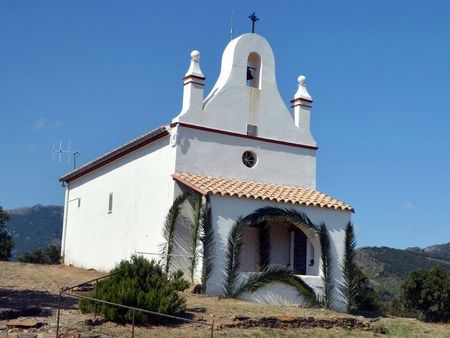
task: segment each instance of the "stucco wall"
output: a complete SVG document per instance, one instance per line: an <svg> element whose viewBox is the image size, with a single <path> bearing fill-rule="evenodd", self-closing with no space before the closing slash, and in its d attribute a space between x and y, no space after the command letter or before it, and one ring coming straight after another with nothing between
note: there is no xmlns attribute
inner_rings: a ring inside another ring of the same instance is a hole
<svg viewBox="0 0 450 338"><path fill-rule="evenodd" d="M162 241L161 231L165 216L172 202L174 193L174 182L169 178L175 167L175 153L168 143L170 138L166 137L133 152L74 181L69 184L67 200L67 222L65 232L64 259L64 263L86 268L93 268L106 271L112 268L122 259L128 259L135 251L152 252L159 252ZM113 208L112 213L108 213L108 194L113 192ZM79 209L77 202L81 199Z"/></svg>
<svg viewBox="0 0 450 338"><path fill-rule="evenodd" d="M176 171L183 172L258 181L281 184L299 186L315 189L316 163L315 150L301 148L247 139L179 126L177 133L177 152ZM257 156L257 164L252 168L246 167L242 162L242 153L248 150L253 151Z"/></svg>
<svg viewBox="0 0 450 338"><path fill-rule="evenodd" d="M273 203L265 201L249 199L240 199L227 197L211 196L211 204L216 240L218 244L216 250L216 260L215 269L208 283L207 288L209 294L214 295L221 295L223 291L223 283L225 276L224 272L226 245L228 234L236 219L240 216L245 216L259 208L266 206L293 208L304 213L316 224L323 222L326 224L330 234L332 253L334 263L333 278L338 285L342 280L340 268L343 257L343 249L345 233L344 230L346 225L351 219L351 213L346 211L339 211L325 208L311 207ZM305 281L315 288L319 288L321 284L320 277L306 277ZM333 306L338 309L342 309L343 305L342 301L336 293L336 302ZM316 249L315 266L316 270L320 265L320 255ZM242 259L247 259L243 254Z"/></svg>

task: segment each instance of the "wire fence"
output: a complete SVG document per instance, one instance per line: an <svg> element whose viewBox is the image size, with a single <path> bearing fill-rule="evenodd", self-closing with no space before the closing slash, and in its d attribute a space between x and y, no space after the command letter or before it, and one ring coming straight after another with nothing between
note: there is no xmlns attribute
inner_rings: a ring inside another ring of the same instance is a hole
<svg viewBox="0 0 450 338"><path fill-rule="evenodd" d="M210 327L210 336L214 338L214 320L210 323L202 321L193 320L187 318L170 315L135 307L120 304L98 299L98 281L112 276L118 273L116 273L87 281L73 286L61 288L59 294L57 316L56 338L59 338L61 310L61 301L63 296L65 296L80 299L85 299L94 303L94 318L97 318L97 310L98 304L105 304L111 306L127 309L132 311L132 318L131 337L135 338L135 313L139 312L166 318L184 322ZM95 297L92 297L75 293L75 289L90 286L95 282Z"/></svg>

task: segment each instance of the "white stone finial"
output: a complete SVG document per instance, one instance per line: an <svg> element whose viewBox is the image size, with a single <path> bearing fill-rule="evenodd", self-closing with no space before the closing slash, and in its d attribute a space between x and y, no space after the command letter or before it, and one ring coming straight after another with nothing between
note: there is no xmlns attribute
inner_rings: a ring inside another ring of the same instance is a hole
<svg viewBox="0 0 450 338"><path fill-rule="evenodd" d="M193 50L191 53L191 59L194 61L199 61L200 59L201 54L200 53L198 50Z"/></svg>
<svg viewBox="0 0 450 338"><path fill-rule="evenodd" d="M204 77L204 76L200 68L200 61L199 63L200 57L200 52L197 50L193 50L190 55L191 55L191 59L190 66L185 76L186 77L193 75L199 77Z"/></svg>
<svg viewBox="0 0 450 338"><path fill-rule="evenodd" d="M306 77L304 75L300 75L298 78L299 87L300 86L305 86L306 81Z"/></svg>
<svg viewBox="0 0 450 338"><path fill-rule="evenodd" d="M298 87L297 91L294 96L294 99L301 99L305 100L312 101L312 98L308 92L305 85L306 83L306 78L304 75L300 75L297 80L298 80Z"/></svg>

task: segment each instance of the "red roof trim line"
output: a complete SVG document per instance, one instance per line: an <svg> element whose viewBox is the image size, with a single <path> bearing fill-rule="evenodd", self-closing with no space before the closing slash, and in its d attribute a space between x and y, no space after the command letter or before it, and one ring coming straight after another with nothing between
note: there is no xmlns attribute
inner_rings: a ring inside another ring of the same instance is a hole
<svg viewBox="0 0 450 338"><path fill-rule="evenodd" d="M243 138L255 140L269 143L285 145L290 146L307 149L313 150L317 150L319 148L316 146L311 146L298 143L290 142L261 137L248 135L230 131L223 130L207 127L180 122L175 122L171 124L170 123L170 127L174 127L177 125L188 128L200 130L214 133Z"/></svg>
<svg viewBox="0 0 450 338"><path fill-rule="evenodd" d="M186 76L182 79L184 80L192 78L201 80L205 80L207 78L203 76L193 75L195 74L191 74Z"/></svg>
<svg viewBox="0 0 450 338"><path fill-rule="evenodd" d="M202 82L200 82L195 80L189 79L187 79L186 81L185 79L184 86L190 83L192 83L203 86L206 85Z"/></svg>

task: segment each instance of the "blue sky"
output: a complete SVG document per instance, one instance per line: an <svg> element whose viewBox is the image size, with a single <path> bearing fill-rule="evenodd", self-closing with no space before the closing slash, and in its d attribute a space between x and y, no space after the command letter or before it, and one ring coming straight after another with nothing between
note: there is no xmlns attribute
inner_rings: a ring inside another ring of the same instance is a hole
<svg viewBox="0 0 450 338"><path fill-rule="evenodd" d="M249 31L251 26L247 16L254 10L260 18L256 31L267 38L276 54L278 85L283 98L287 103L296 91L296 77L301 73L307 76L308 88L314 99L312 129L319 146L317 174L318 189L350 203L357 209L353 218L358 232L358 244L396 247L421 246L450 241L450 26L448 1L208 1L5 1L0 1L0 205L9 208L37 204L63 204L63 190L56 179L71 168L67 161L53 161L51 151L54 142L72 143L72 147L81 153L80 163L86 162L152 128L169 122L181 109L182 77L188 67L190 50L197 49L202 53L202 69L207 78L206 91L212 87L218 75L221 55L230 38L230 14L233 10L235 36Z"/></svg>

